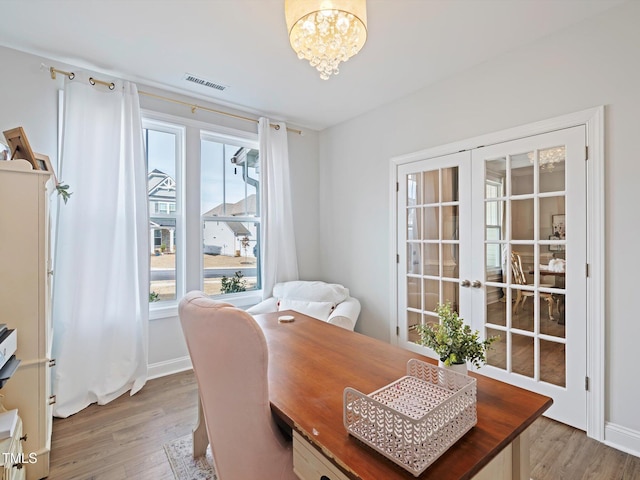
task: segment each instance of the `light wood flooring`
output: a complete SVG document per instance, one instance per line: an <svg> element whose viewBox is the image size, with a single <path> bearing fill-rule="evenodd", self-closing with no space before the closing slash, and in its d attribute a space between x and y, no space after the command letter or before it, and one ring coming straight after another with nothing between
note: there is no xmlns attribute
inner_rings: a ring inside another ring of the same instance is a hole
<svg viewBox="0 0 640 480"><path fill-rule="evenodd" d="M171 469L163 449L165 443L189 433L196 419L197 391L193 372L185 372L149 381L143 389L132 397L125 395L104 406L93 405L66 419L54 419L52 444L50 480L120 480L124 479L147 480L173 480ZM640 479L640 459L605 446L586 437L585 433L542 417L531 426L531 452L532 478L536 480L586 479L603 480L629 480Z"/></svg>

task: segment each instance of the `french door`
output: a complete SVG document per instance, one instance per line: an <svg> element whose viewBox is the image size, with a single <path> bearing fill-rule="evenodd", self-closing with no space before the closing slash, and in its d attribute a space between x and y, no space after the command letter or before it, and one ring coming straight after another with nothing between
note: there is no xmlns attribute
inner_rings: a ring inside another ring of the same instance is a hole
<svg viewBox="0 0 640 480"><path fill-rule="evenodd" d="M439 303L450 302L463 318L484 336L498 336L480 373L552 397L555 403L546 415L584 430L586 422L586 242L585 127L579 126L398 166L398 299L399 343L407 348L424 353L434 353L416 344L415 324L438 321L433 309Z"/></svg>

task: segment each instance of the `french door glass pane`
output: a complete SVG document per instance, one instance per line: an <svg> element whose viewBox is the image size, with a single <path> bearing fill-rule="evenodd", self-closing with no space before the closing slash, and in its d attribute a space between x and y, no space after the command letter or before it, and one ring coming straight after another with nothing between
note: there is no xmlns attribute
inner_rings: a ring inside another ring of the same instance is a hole
<svg viewBox="0 0 640 480"><path fill-rule="evenodd" d="M534 377L534 338L532 337L513 333L511 334L512 354L512 372L520 374L529 377Z"/></svg>
<svg viewBox="0 0 640 480"><path fill-rule="evenodd" d="M442 189L441 202L455 202L459 201L458 192L458 167L451 167L442 169Z"/></svg>
<svg viewBox="0 0 640 480"><path fill-rule="evenodd" d="M442 281L443 293L442 291L443 303L451 303L452 307L455 311L459 311L459 282L454 282Z"/></svg>
<svg viewBox="0 0 640 480"><path fill-rule="evenodd" d="M532 194L534 191L534 177L533 172L534 168L533 161L533 152L522 153L524 154L511 155L511 195L523 195Z"/></svg>
<svg viewBox="0 0 640 480"><path fill-rule="evenodd" d="M407 206L413 206L417 205L421 203L421 174L412 173L407 175Z"/></svg>
<svg viewBox="0 0 640 480"><path fill-rule="evenodd" d="M407 240L417 240L421 239L421 228L422 222L420 213L422 209L418 208L409 208L407 211Z"/></svg>
<svg viewBox="0 0 640 480"><path fill-rule="evenodd" d="M417 309L421 309L421 282L420 278L407 277L407 304L408 308Z"/></svg>
<svg viewBox="0 0 640 480"><path fill-rule="evenodd" d="M540 379L541 381L564 387L566 386L566 372L565 368L566 358L566 353L565 344L541 339L540 342L540 357L546 359L540 365Z"/></svg>
<svg viewBox="0 0 640 480"><path fill-rule="evenodd" d="M414 274L419 275L422 273L421 270L421 247L422 247L421 243L413 242L407 243L407 274Z"/></svg>
<svg viewBox="0 0 640 480"><path fill-rule="evenodd" d="M488 243L485 247L486 250L485 255L486 265L485 263L486 281L501 281L502 275L501 266L502 268L502 254L501 256L502 245L495 243Z"/></svg>
<svg viewBox="0 0 640 480"><path fill-rule="evenodd" d="M425 279L424 282L424 310L428 312L434 312L440 299L439 290L439 280Z"/></svg>
<svg viewBox="0 0 640 480"><path fill-rule="evenodd" d="M415 330L415 326L421 324L421 320L422 316L420 313L412 311L407 311L407 318L408 336L409 341L416 342L419 340L419 336Z"/></svg>
<svg viewBox="0 0 640 480"><path fill-rule="evenodd" d="M458 205L452 206L442 206L443 228L443 233L442 240L457 240L459 235L459 214Z"/></svg>
<svg viewBox="0 0 640 480"><path fill-rule="evenodd" d="M423 182L424 180L423 189L423 204L431 204L439 202L439 170L434 170L432 171L428 171L423 173Z"/></svg>
<svg viewBox="0 0 640 480"><path fill-rule="evenodd" d="M506 178L506 157L502 157L500 158L492 159L488 159L485 161L486 177L486 181L498 181L502 184ZM486 198L493 198L503 196L503 192L494 192L491 196L487 195Z"/></svg>
<svg viewBox="0 0 640 480"><path fill-rule="evenodd" d="M440 245L437 243L426 243L423 245L424 249L424 255L423 274L433 276L439 276L440 272L440 260L439 249Z"/></svg>
<svg viewBox="0 0 640 480"><path fill-rule="evenodd" d="M506 327L507 321L506 297L504 293L504 289L502 287L490 286L486 286L486 297L485 301L486 309L486 323L489 324Z"/></svg>
<svg viewBox="0 0 640 480"><path fill-rule="evenodd" d="M566 151L565 146L559 146L540 150L539 153L539 190L541 193L565 191L565 159Z"/></svg>
<svg viewBox="0 0 640 480"><path fill-rule="evenodd" d="M534 240L534 199L525 199L521 200L511 200L511 238L514 240Z"/></svg>
<svg viewBox="0 0 640 480"><path fill-rule="evenodd" d="M425 227L424 232L424 239L429 240L439 240L440 211L440 207L437 206L433 207L424 207L424 223Z"/></svg>
<svg viewBox="0 0 640 480"><path fill-rule="evenodd" d="M491 349L488 350L487 355L487 364L498 368L505 369L507 368L506 362L507 356L507 338L505 331L489 328L485 328L486 338L493 337L498 337L498 339L492 343Z"/></svg>
<svg viewBox="0 0 640 480"><path fill-rule="evenodd" d="M566 239L565 214L565 196L552 196L550 197L544 197L539 199L540 222L539 233L541 240L546 240L557 241Z"/></svg>

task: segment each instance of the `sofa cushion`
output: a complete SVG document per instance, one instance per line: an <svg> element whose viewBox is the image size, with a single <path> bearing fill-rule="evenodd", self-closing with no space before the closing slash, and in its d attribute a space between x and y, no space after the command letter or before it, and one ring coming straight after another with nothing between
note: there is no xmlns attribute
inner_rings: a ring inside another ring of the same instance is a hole
<svg viewBox="0 0 640 480"><path fill-rule="evenodd" d="M349 297L349 290L343 286L338 284L330 284L320 281L290 281L276 284L273 289L273 296L279 299L283 298L313 302L331 302L335 305L344 301Z"/></svg>
<svg viewBox="0 0 640 480"><path fill-rule="evenodd" d="M283 298L281 298L278 303L278 311L287 310L293 310L320 320L326 321L331 313L335 309L335 304L332 302L322 302L298 300Z"/></svg>

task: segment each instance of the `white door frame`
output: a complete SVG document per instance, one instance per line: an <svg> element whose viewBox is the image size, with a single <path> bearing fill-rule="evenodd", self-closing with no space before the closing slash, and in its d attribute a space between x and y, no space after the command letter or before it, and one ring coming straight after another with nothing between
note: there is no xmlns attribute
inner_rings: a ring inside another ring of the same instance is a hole
<svg viewBox="0 0 640 480"><path fill-rule="evenodd" d="M444 145L439 146L412 153L391 158L390 165L390 197L391 213L390 217L391 273L391 293L390 318L395 320L390 323L390 342L397 345L399 329L397 311L398 268L397 219L398 166L409 163L476 148L580 125L586 125L588 154L586 168L587 186L587 261L588 265L586 319L587 324L586 367L588 382L586 418L587 436L604 442L605 422L605 283L604 259L605 250L604 167L604 105L589 109Z"/></svg>

